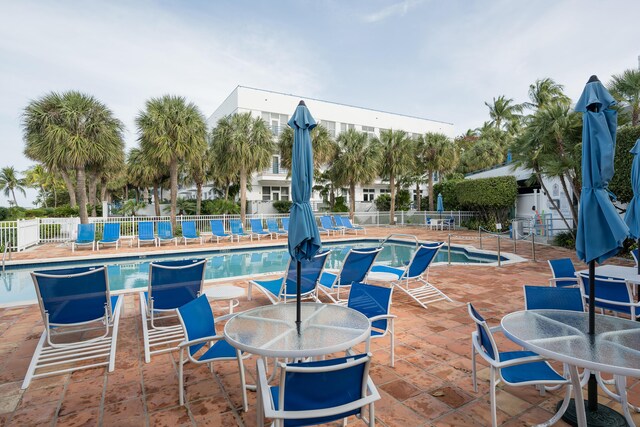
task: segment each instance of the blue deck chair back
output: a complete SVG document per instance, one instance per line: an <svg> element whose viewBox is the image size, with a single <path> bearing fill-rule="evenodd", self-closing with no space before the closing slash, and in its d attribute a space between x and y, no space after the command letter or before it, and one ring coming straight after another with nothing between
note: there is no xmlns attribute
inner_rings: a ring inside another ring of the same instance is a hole
<svg viewBox="0 0 640 427"><path fill-rule="evenodd" d="M625 281L620 279L613 279L596 276L595 281L595 298L628 304L633 303L629 290ZM624 313L630 314L632 309L628 306L624 306L613 303L600 302L596 300L594 305L598 308ZM582 280L584 296L590 298L589 280L588 275L582 273L579 278Z"/></svg>
<svg viewBox="0 0 640 427"><path fill-rule="evenodd" d="M340 281L339 285L349 285L354 282L362 282L369 271L371 266L382 249L378 247L372 248L359 248L351 249L344 260L343 266L340 275Z"/></svg>
<svg viewBox="0 0 640 427"><path fill-rule="evenodd" d="M182 224L182 233L184 237L189 238L198 238L195 222L193 221L184 221L180 224Z"/></svg>
<svg viewBox="0 0 640 427"><path fill-rule="evenodd" d="M469 312L472 318L476 324L481 346L489 357L494 360L497 360L498 351L495 347L490 335L485 319L480 315L472 304L468 303Z"/></svg>
<svg viewBox="0 0 640 427"><path fill-rule="evenodd" d="M369 318L381 315L389 314L392 292L393 288L377 286L361 283L352 283L347 306L360 312ZM382 330L387 330L387 319L383 319L372 322L372 327Z"/></svg>
<svg viewBox="0 0 640 427"><path fill-rule="evenodd" d="M78 224L78 234L76 242L79 243L86 243L91 242L95 240L95 224Z"/></svg>
<svg viewBox="0 0 640 427"><path fill-rule="evenodd" d="M584 311L584 307L582 295L579 288L568 288L532 286L524 285L525 303L525 309L529 310L548 309L577 311L581 312Z"/></svg>
<svg viewBox="0 0 640 427"><path fill-rule="evenodd" d="M139 222L138 225L138 235L140 239L145 240L153 240L154 238L154 227L153 222L147 221L143 221L145 222Z"/></svg>
<svg viewBox="0 0 640 427"><path fill-rule="evenodd" d="M230 219L230 227L233 234L243 234L244 232L241 220L232 219L231 221Z"/></svg>
<svg viewBox="0 0 640 427"><path fill-rule="evenodd" d="M210 223L211 229L213 234L219 236L226 235L224 228L224 226L222 220L211 220Z"/></svg>
<svg viewBox="0 0 640 427"><path fill-rule="evenodd" d="M301 293L303 294L311 292L316 288L317 283L329 254L331 251L325 251L318 254L310 260L301 260ZM297 264L296 260L291 259L289 263L287 274L285 278L285 294L290 295L295 295L297 286L296 282L297 268Z"/></svg>
<svg viewBox="0 0 640 427"><path fill-rule="evenodd" d="M363 383L366 382L365 374L367 370L368 357L363 354L359 355L328 360L300 363L291 365L297 367L323 367L340 365L350 360L360 360L367 358L362 363L342 369L326 372L313 373L303 372L287 372L284 380L285 394L283 411L298 411L311 410L335 407L355 401L363 397ZM362 409L358 408L344 413L331 416L297 420L291 419L285 420L285 426L304 426L322 424L360 413ZM278 406L278 387L272 387L274 401Z"/></svg>
<svg viewBox="0 0 640 427"><path fill-rule="evenodd" d="M151 296L154 302L153 308L163 310L174 309L183 305L195 299L202 288L206 260L198 259L192 259L188 260L166 261L150 263L150 286Z"/></svg>
<svg viewBox="0 0 640 427"><path fill-rule="evenodd" d="M354 226L352 223L349 217L343 216L341 218L340 216L342 226L353 229L361 228L362 227Z"/></svg>
<svg viewBox="0 0 640 427"><path fill-rule="evenodd" d="M69 269L40 271L32 273L32 277L40 297L41 308L49 314L49 322L53 324L69 324L85 322L105 318L105 307L111 308L108 299L108 281L105 267L80 267Z"/></svg>
<svg viewBox="0 0 640 427"><path fill-rule="evenodd" d="M437 243L420 245L418 249L415 253L407 269L406 277L411 278L420 276L425 272L433 260L443 243L438 241Z"/></svg>
<svg viewBox="0 0 640 427"><path fill-rule="evenodd" d="M289 228L289 226L290 218L288 217L284 218L282 218L282 226L284 230L288 232Z"/></svg>
<svg viewBox="0 0 640 427"><path fill-rule="evenodd" d="M174 237L171 224L169 221L161 221L163 222L158 222L157 227L158 233L158 237L162 239L170 239L174 238Z"/></svg>
<svg viewBox="0 0 640 427"><path fill-rule="evenodd" d="M333 218L336 224L336 226L340 227L344 227L345 225L344 223L343 225L342 218L338 215L334 215Z"/></svg>
<svg viewBox="0 0 640 427"><path fill-rule="evenodd" d="M202 338L216 335L215 330L214 316L210 306L206 294L201 296L179 307L178 310L186 331L186 340L190 341ZM201 343L189 347L190 354L193 355L206 344Z"/></svg>
<svg viewBox="0 0 640 427"><path fill-rule="evenodd" d="M563 278L574 279L565 281L559 280L555 282L556 287L576 286L576 271L573 263L570 258L562 258L548 261L551 268L552 272L554 278Z"/></svg>
<svg viewBox="0 0 640 427"><path fill-rule="evenodd" d="M269 231L269 232L276 233L281 231L278 226L276 219L267 219L267 227Z"/></svg>
<svg viewBox="0 0 640 427"><path fill-rule="evenodd" d="M263 227L262 220L258 219L251 219L250 222L252 231L258 233L263 233L265 232Z"/></svg>
<svg viewBox="0 0 640 427"><path fill-rule="evenodd" d="M333 223L330 216L321 216L320 218L321 226L324 228L329 230L337 228L333 225Z"/></svg>
<svg viewBox="0 0 640 427"><path fill-rule="evenodd" d="M120 239L120 223L105 223L103 231L103 236L102 241L114 242Z"/></svg>

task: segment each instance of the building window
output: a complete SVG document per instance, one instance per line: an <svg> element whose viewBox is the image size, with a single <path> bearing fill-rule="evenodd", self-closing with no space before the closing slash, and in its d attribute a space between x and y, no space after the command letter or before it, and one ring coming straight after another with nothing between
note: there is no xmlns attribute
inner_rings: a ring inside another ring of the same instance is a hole
<svg viewBox="0 0 640 427"><path fill-rule="evenodd" d="M345 132L348 130L355 129L355 125L353 124L345 123L341 123L341 127L340 128L341 132Z"/></svg>
<svg viewBox="0 0 640 427"><path fill-rule="evenodd" d="M327 129L328 133L333 137L337 136L336 135L336 122L332 121L320 120L320 124Z"/></svg>
<svg viewBox="0 0 640 427"><path fill-rule="evenodd" d="M272 156L272 173L275 174L279 174L280 172L280 156L276 155Z"/></svg>
<svg viewBox="0 0 640 427"><path fill-rule="evenodd" d="M262 201L275 201L284 200L289 201L289 187L282 187L266 186L262 186Z"/></svg>
<svg viewBox="0 0 640 427"><path fill-rule="evenodd" d="M363 124L362 129L362 131L370 135L374 135L375 131L374 127L368 126L364 126Z"/></svg>
<svg viewBox="0 0 640 427"><path fill-rule="evenodd" d="M263 201L267 201L271 200L271 188L268 186L263 186L262 189L262 199Z"/></svg>
<svg viewBox="0 0 640 427"><path fill-rule="evenodd" d="M552 188L552 195L554 198L558 198L559 196L559 186L558 184L554 184Z"/></svg>
<svg viewBox="0 0 640 427"><path fill-rule="evenodd" d="M271 128L273 135L277 136L281 133L287 124L288 120L288 116L284 114L275 113L269 112L262 112L261 115L262 118L267 124Z"/></svg>
<svg viewBox="0 0 640 427"><path fill-rule="evenodd" d="M366 202L373 202L375 198L375 189L363 189L363 201Z"/></svg>
<svg viewBox="0 0 640 427"><path fill-rule="evenodd" d="M380 194L390 194L391 190L390 192L390 189L380 189Z"/></svg>

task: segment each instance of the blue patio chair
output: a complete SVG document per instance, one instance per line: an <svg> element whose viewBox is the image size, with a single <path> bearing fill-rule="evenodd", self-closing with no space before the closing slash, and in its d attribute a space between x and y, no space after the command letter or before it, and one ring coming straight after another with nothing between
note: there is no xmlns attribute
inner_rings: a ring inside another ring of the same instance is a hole
<svg viewBox="0 0 640 427"><path fill-rule="evenodd" d="M358 232L359 231L363 231L365 235L366 234L366 230L364 227L353 225L351 221L348 217L344 216L340 217L342 227L344 227L344 232L353 231L357 236Z"/></svg>
<svg viewBox="0 0 640 427"><path fill-rule="evenodd" d="M354 282L351 287L347 306L360 312L369 318L371 322L371 339L383 338L388 334L390 339L390 366L395 367L395 351L394 320L397 316L390 314L393 287L390 288Z"/></svg>
<svg viewBox="0 0 640 427"><path fill-rule="evenodd" d="M288 232L284 229L280 229L275 218L269 218L271 219L267 219L267 227L269 232L271 233L272 237L275 236L277 240L280 236L287 236Z"/></svg>
<svg viewBox="0 0 640 427"><path fill-rule="evenodd" d="M343 261L342 266L340 270L331 272L326 270L322 272L319 283L320 285L319 290L329 298L334 303L344 303L348 297L341 298L340 294L342 289L348 289L353 282L359 283L364 281L376 258L382 250L382 246L372 248L355 248L348 250L347 254Z"/></svg>
<svg viewBox="0 0 640 427"><path fill-rule="evenodd" d="M559 310L566 310L584 312L584 305L582 295L579 288L565 288L551 287L531 286L525 285L524 290L525 310L532 310L548 309Z"/></svg>
<svg viewBox="0 0 640 427"><path fill-rule="evenodd" d="M575 286L579 285L574 264L570 258L559 258L561 259L548 260L548 262L552 272L553 278L549 280L550 286L562 287Z"/></svg>
<svg viewBox="0 0 640 427"><path fill-rule="evenodd" d="M475 309L471 303L467 303L469 315L476 324L477 330L472 333L472 374L474 391L477 391L477 383L475 369L476 364L475 360L477 352L490 365L490 400L492 423L493 427L497 427L496 400L496 387L501 380L506 384L512 386L538 385L545 386L567 385L563 402L557 413L543 425L553 425L559 420L569 404L571 393L570 381L559 374L541 357L531 351L519 351L499 352L493 336L493 332L499 330L499 327L489 328L485 320Z"/></svg>
<svg viewBox="0 0 640 427"><path fill-rule="evenodd" d="M101 243L103 245L114 244L116 249L118 249L120 237L120 223L105 223L103 229L103 238L96 243L96 248L99 252L100 246Z"/></svg>
<svg viewBox="0 0 640 427"><path fill-rule="evenodd" d="M371 268L371 272L382 272L395 274L398 278L391 283L423 307L427 309L427 304L442 300L452 302L450 298L428 281L428 269L431 263L436 257L437 253L444 244L444 242L433 242L420 245L405 268L392 267L381 265L375 265Z"/></svg>
<svg viewBox="0 0 640 427"><path fill-rule="evenodd" d="M273 237L271 233L264 230L261 219L252 219L250 220L251 228L251 237L256 236L259 241L261 237L266 236L270 236L272 240L274 238Z"/></svg>
<svg viewBox="0 0 640 427"><path fill-rule="evenodd" d="M275 420L276 426L307 426L328 423L354 415L368 422L369 426L375 426L374 402L381 398L373 382L369 376L370 354L355 355L327 360L299 363L279 363L276 368L279 372L279 385L270 387L263 359L258 359L257 365L258 381L257 388L258 426L263 426L265 417ZM364 419L364 408L368 408L369 421Z"/></svg>
<svg viewBox="0 0 640 427"><path fill-rule="evenodd" d="M192 240L199 242L199 244L203 244L203 238L197 234L195 221L181 221L182 231L182 238L185 245Z"/></svg>
<svg viewBox="0 0 640 427"><path fill-rule="evenodd" d="M177 308L197 298L202 291L206 261L201 259L188 259L184 260L153 262L149 264L149 284L147 290L139 293L140 309L142 319L145 360L148 363L152 354L158 354L168 352L177 349L178 343L184 339L181 325L170 322L175 316Z"/></svg>
<svg viewBox="0 0 640 427"><path fill-rule="evenodd" d="M432 222L432 218L429 216L425 216L425 225L431 229L433 225Z"/></svg>
<svg viewBox="0 0 640 427"><path fill-rule="evenodd" d="M211 369L215 361L235 360L238 364L240 376L243 408L246 413L248 409L244 369L241 352L226 342L223 335L219 335L216 331L215 319L206 295L202 295L177 309L178 317L183 330L185 340L179 344L179 397L180 405L184 406L184 363L191 362L197 364L209 364ZM220 317L218 320L226 320L230 315ZM206 346L206 350L198 355L199 351Z"/></svg>
<svg viewBox="0 0 640 427"><path fill-rule="evenodd" d="M31 272L44 325L44 330L37 345L21 388L27 388L32 379L69 372L75 370L106 366L109 372L114 371L119 320L122 304L122 296L110 296L107 269L103 267L81 267L66 269Z"/></svg>
<svg viewBox="0 0 640 427"><path fill-rule="evenodd" d="M617 315L619 313L629 315L632 320L637 320L640 316L640 302L636 302L633 293L632 285L621 279L596 276L595 281L595 304L596 308L600 308L603 314L605 309L610 311ZM580 289L587 305L590 297L589 290L589 277L587 273L578 273L580 281Z"/></svg>
<svg viewBox="0 0 640 427"><path fill-rule="evenodd" d="M221 239L232 239L232 235L225 233L224 229L224 225L222 220L211 220L210 224L212 232L211 242L215 237L217 243L219 243Z"/></svg>
<svg viewBox="0 0 640 427"><path fill-rule="evenodd" d="M253 285L255 286L274 304L296 298L297 285L296 284L297 261L290 259L285 276L274 280L249 280L248 299L251 299ZM301 263L301 296L304 298L310 298L317 301L317 284L330 251L324 251L316 255L313 259L308 261L304 260Z"/></svg>
<svg viewBox="0 0 640 427"><path fill-rule="evenodd" d="M249 238L253 241L253 236L250 234L244 232L243 226L241 220L236 219L232 219L229 221L230 225L232 237L232 240L234 235L236 237L238 242L239 242L241 238Z"/></svg>
<svg viewBox="0 0 640 427"><path fill-rule="evenodd" d="M77 238L72 244L72 252L75 252L76 247L85 246L91 246L92 250L95 250L95 224L78 224L77 233Z"/></svg>
<svg viewBox="0 0 640 427"><path fill-rule="evenodd" d="M333 232L335 236L336 234L340 233L344 234L344 228L342 227L335 227L330 216L325 215L320 217L321 227L321 229L329 235L330 235L330 232Z"/></svg>
<svg viewBox="0 0 640 427"><path fill-rule="evenodd" d="M283 230L288 233L289 229L290 218L289 217L285 217L281 219Z"/></svg>
<svg viewBox="0 0 640 427"><path fill-rule="evenodd" d="M154 234L154 226L153 222L148 221L138 222L138 230L137 243L139 248L141 243L152 243L157 247L157 240Z"/></svg>
<svg viewBox="0 0 640 427"><path fill-rule="evenodd" d="M443 220L443 228L446 227L450 230L453 229L455 229L455 219L452 217L448 217Z"/></svg>
<svg viewBox="0 0 640 427"><path fill-rule="evenodd" d="M332 217L336 227L342 230L344 235L344 231L345 227L342 222L342 217L338 215L333 215Z"/></svg>
<svg viewBox="0 0 640 427"><path fill-rule="evenodd" d="M163 242L169 242L169 243L173 242L176 247L179 240L174 235L172 228L171 222L167 221L161 221L157 223L157 245L161 246Z"/></svg>

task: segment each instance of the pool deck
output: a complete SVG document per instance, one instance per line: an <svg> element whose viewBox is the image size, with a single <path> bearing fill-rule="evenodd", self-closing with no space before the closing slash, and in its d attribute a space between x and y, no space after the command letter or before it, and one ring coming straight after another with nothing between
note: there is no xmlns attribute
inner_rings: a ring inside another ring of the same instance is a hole
<svg viewBox="0 0 640 427"><path fill-rule="evenodd" d="M33 305L0 309L0 426L111 426L254 426L256 422L255 393L249 392L249 413L239 413L240 399L237 366L234 362L216 363L213 375L205 366L186 367L186 407L178 404L177 352L153 357L149 364L144 363L138 296L127 294L120 326L115 372L109 373L99 368L34 380L26 391L19 389L42 329L42 321L37 307ZM579 269L583 267L575 258L575 252L550 246L536 245L537 262L529 261L501 266L472 265L460 266L433 265L428 278L456 302L437 302L425 310L396 292L391 311L398 316L396 324L396 367L388 367L389 354L388 339L372 341L373 361L371 375L382 396L376 404L376 419L380 426L490 426L488 392L488 367L481 363L479 374L479 392L474 394L471 383L470 334L474 327L466 311L465 302L472 301L493 327L504 315L523 308L522 284L546 286L550 274L546 259L571 256ZM561 394L552 391L541 397L533 387L501 387L497 393L499 425L524 426L547 421ZM383 237L393 232L415 234L422 240L447 240L449 231L431 231L415 227L381 228L369 228L366 237ZM70 247L50 244L14 254L13 260L72 257ZM477 232L453 231L452 243L478 246ZM99 251L102 256L125 252L150 253L169 249L166 245L161 248L107 249ZM238 311L268 303L266 298L254 290L252 302L242 298ZM640 381L630 379L629 396L631 403L640 406ZM531 260L531 243L518 242L516 254ZM188 250L218 247L238 247L238 242L201 245L189 244ZM502 351L519 349L499 334L497 343ZM496 250L496 239L484 238L483 249ZM612 402L601 393L600 402L619 410L619 405ZM502 252L513 252L513 242L502 242ZM246 363L250 377L255 371L255 363L252 358ZM628 260L616 259L610 263L633 265ZM233 284L247 288L246 279ZM215 314L222 314L224 310L214 305ZM364 425L352 418L349 425ZM634 414L634 420L640 425L640 414ZM323 241L344 239L323 237ZM240 245L251 245L246 239Z"/></svg>

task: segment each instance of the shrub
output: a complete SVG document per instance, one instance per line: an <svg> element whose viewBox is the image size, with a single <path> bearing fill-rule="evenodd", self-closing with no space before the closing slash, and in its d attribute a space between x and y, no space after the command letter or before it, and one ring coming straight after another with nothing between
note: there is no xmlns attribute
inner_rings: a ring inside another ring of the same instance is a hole
<svg viewBox="0 0 640 427"><path fill-rule="evenodd" d="M378 211L380 211L385 212L390 210L390 204L391 196L388 194L380 194L375 200L375 204Z"/></svg>
<svg viewBox="0 0 640 427"><path fill-rule="evenodd" d="M206 200L202 202L201 210L202 214L209 215L236 214L240 214L240 205L230 200L222 199L216 199L214 200Z"/></svg>
<svg viewBox="0 0 640 427"><path fill-rule="evenodd" d="M335 202L333 208L333 212L348 212L349 210L348 206L345 203L345 197L341 196L339 196L335 198Z"/></svg>
<svg viewBox="0 0 640 427"><path fill-rule="evenodd" d="M275 201L273 202L273 206L278 213L285 214L290 212L290 210L292 203L291 201L283 200L278 200L280 201Z"/></svg>
<svg viewBox="0 0 640 427"><path fill-rule="evenodd" d="M40 234L41 236L45 236L48 238L53 238L60 237L61 228L61 224L40 224Z"/></svg>
<svg viewBox="0 0 640 427"><path fill-rule="evenodd" d="M513 207L518 193L517 188L517 182L514 176L498 177L470 180L466 180L456 183L455 192L462 209L478 211L481 223L501 223L505 226L508 222L508 216L510 211Z"/></svg>
<svg viewBox="0 0 640 427"><path fill-rule="evenodd" d="M395 207L396 211L407 211L410 209L411 201L411 195L408 190L402 189L396 193L395 198ZM376 208L380 211L385 212L390 210L391 201L391 197L389 193L385 193L378 196L375 200ZM426 198L421 201L424 207Z"/></svg>
<svg viewBox="0 0 640 427"><path fill-rule="evenodd" d="M634 156L629 152L640 137L640 126L625 126L620 128L617 133L616 140L615 167L615 172L614 176L609 184L609 188L616 196L619 202L624 203L628 203L634 195L630 184L631 174L631 166Z"/></svg>
<svg viewBox="0 0 640 427"><path fill-rule="evenodd" d="M457 185L463 180L457 179L451 179L449 180L441 181L434 185L434 197L437 197L438 194L442 194L443 203L445 210L460 210L460 205L457 194ZM435 202L434 205L435 208Z"/></svg>
<svg viewBox="0 0 640 427"><path fill-rule="evenodd" d="M554 245L569 249L575 249L575 237L572 232L568 231L564 231L556 234L553 241Z"/></svg>

